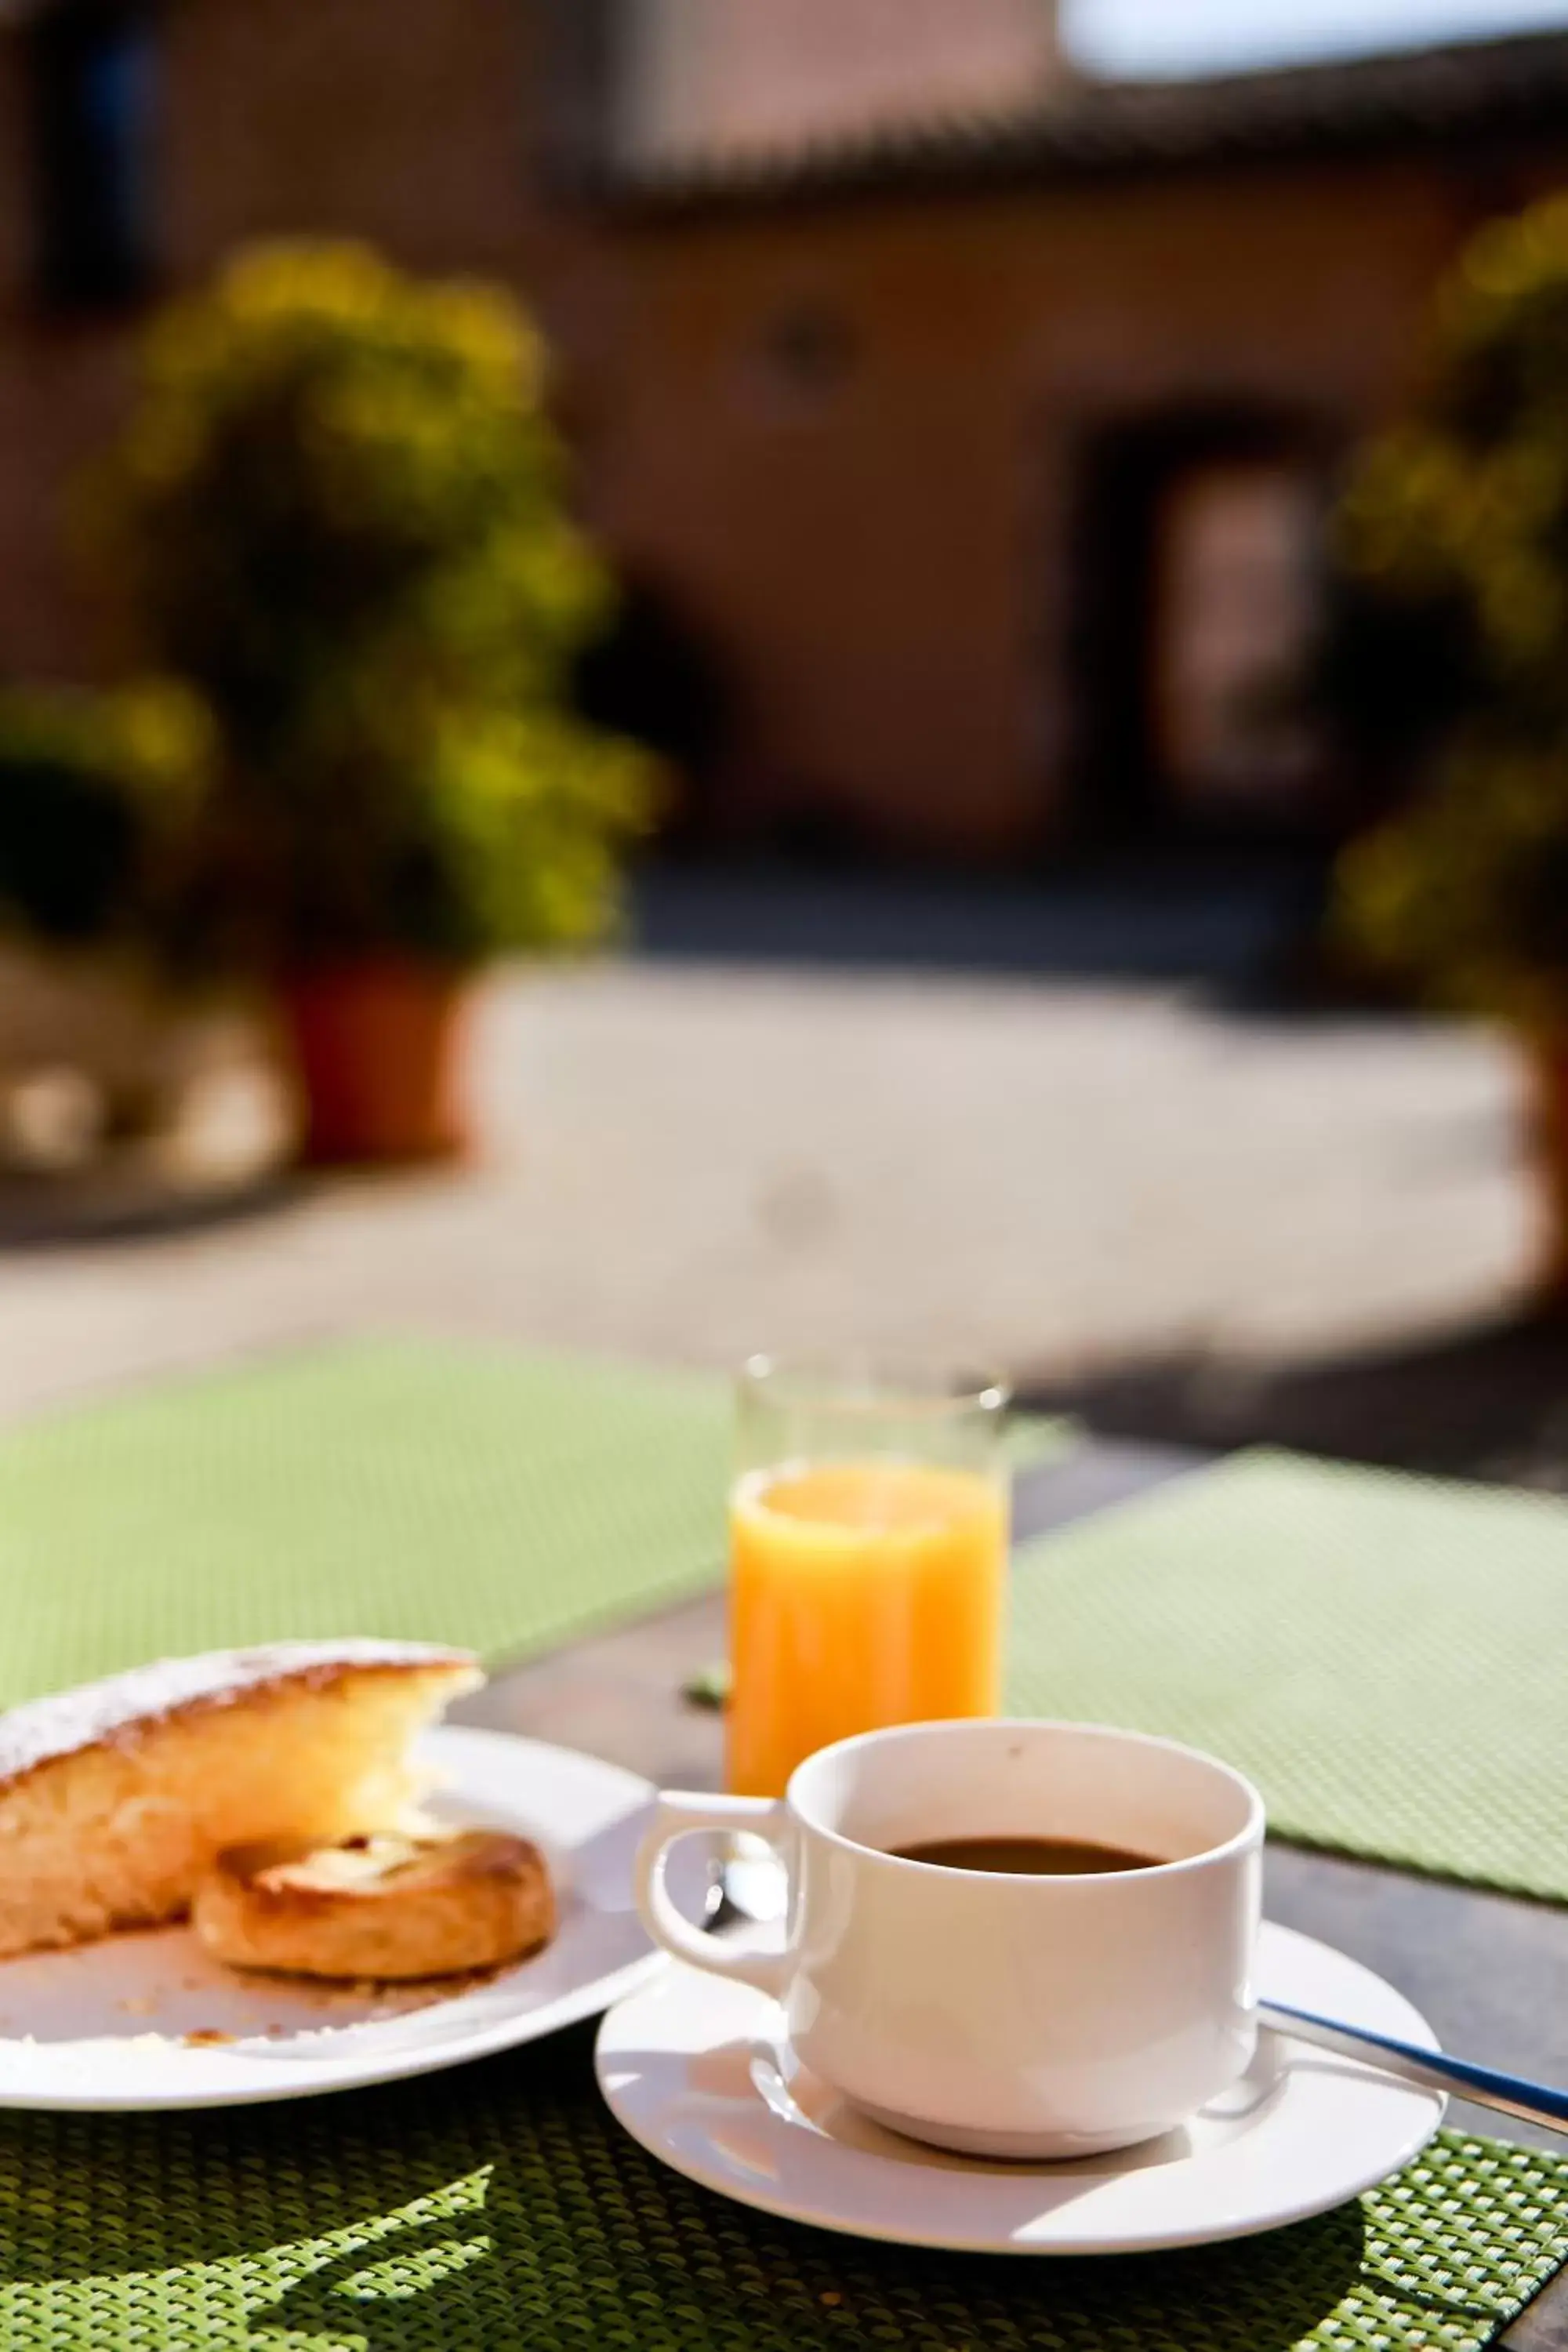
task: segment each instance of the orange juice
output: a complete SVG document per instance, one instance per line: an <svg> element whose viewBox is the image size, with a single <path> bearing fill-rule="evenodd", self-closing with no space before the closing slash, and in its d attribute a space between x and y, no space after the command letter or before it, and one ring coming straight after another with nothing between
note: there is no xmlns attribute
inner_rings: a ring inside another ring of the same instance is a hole
<svg viewBox="0 0 1568 2352"><path fill-rule="evenodd" d="M894 1458L868 1458L787 1466L752 1474L739 1482L731 1503L731 1649L732 1681L728 1717L728 1787L739 1794L780 1795L795 1765L820 1747L859 1731L908 1721L996 1713L1000 1704L1001 1636L1009 1515L1004 1487L978 1472Z"/></svg>

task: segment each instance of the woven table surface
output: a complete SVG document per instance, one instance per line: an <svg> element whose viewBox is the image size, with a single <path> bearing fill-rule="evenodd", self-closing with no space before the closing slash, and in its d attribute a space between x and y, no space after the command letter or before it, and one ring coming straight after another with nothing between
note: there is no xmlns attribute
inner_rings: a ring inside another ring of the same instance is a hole
<svg viewBox="0 0 1568 2352"><path fill-rule="evenodd" d="M1271 1830L1286 1838L1535 1895L1568 1900L1568 1710L1562 1680L1568 1650L1568 1503L1259 1453L1240 1457L1025 1547L1015 1588L1011 1697L1021 1712L1107 1721L1180 1738L1213 1749L1256 1778L1268 1803Z"/></svg>
<svg viewBox="0 0 1568 2352"><path fill-rule="evenodd" d="M498 1663L531 1654L709 1589L721 1578L732 1429L730 1385L721 1377L463 1343L414 1339L362 1343L258 1360L28 1423L0 1438L0 1579L7 1628L0 1652L0 1706L166 1654L279 1638L363 1634L451 1641ZM1059 1424L1028 1421L1016 1433L1022 1452L1036 1455L1065 1441Z"/></svg>
<svg viewBox="0 0 1568 2352"><path fill-rule="evenodd" d="M578 2031L531 2050L409 2085L286 2106L164 2117L0 2116L0 2343L15 2352L784 2352L895 2347L923 2352L1279 2352L1300 2346L1463 2352L1489 2344L1568 2252L1568 2160L1446 2135L1398 2180L1321 2220L1223 2249L1091 2263L945 2256L867 2244L775 2222L723 2201L662 2169L613 2124L592 2084L587 2033Z"/></svg>

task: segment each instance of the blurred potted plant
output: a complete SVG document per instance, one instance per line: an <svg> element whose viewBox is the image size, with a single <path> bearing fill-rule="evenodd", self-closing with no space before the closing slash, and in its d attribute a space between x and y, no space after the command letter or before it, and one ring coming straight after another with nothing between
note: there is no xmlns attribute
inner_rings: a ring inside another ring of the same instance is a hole
<svg viewBox="0 0 1568 2352"><path fill-rule="evenodd" d="M308 1153L318 1160L430 1156L465 1141L458 1051L470 974L497 951L557 948L595 938L614 915L619 850L647 806L644 757L574 719L566 702L572 661L606 597L605 579L563 506L563 457L544 410L541 346L510 297L472 286L418 282L355 246L300 244L251 251L215 286L169 310L149 338L139 408L100 487L100 530L144 656L193 686L212 714L219 758L205 828L205 891L222 956L270 977L289 1024L305 1097Z"/></svg>
<svg viewBox="0 0 1568 2352"><path fill-rule="evenodd" d="M1337 882L1341 933L1363 958L1417 981L1436 1001L1499 1016L1513 1027L1528 1057L1549 1226L1545 1284L1568 1301L1568 201L1556 198L1480 234L1442 293L1426 390L1413 414L1370 449L1350 484L1339 519L1339 551L1352 593L1352 660L1335 663L1341 683L1361 681L1341 712L1363 737L1387 722L1393 670L1378 648L1400 646L1399 677L1426 681L1426 714L1414 739L1419 753L1404 806L1343 854Z"/></svg>

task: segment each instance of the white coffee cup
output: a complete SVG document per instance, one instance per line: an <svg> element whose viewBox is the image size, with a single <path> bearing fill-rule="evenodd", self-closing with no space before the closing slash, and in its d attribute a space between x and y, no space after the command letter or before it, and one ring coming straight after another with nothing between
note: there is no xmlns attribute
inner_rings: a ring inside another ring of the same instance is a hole
<svg viewBox="0 0 1568 2352"><path fill-rule="evenodd" d="M1225 1763L1172 1742L1100 1727L1033 1721L960 1720L878 1730L827 1747L797 1768L783 1801L666 1793L637 1861L637 1902L651 1936L683 1962L776 1996L799 2061L877 2120L917 2138L967 2153L1031 2158L1076 2157L1132 2144L1172 2128L1235 2081L1251 2061L1256 2032L1251 1969L1259 1919L1264 1807L1256 1789ZM788 1875L789 1896L783 1949L705 1934L676 1910L665 1882L671 1845L696 1831L750 1832L773 1844ZM1153 1866L1072 1876L985 1873L902 1858L892 1848L980 1836L1070 1839L1159 1857Z"/></svg>

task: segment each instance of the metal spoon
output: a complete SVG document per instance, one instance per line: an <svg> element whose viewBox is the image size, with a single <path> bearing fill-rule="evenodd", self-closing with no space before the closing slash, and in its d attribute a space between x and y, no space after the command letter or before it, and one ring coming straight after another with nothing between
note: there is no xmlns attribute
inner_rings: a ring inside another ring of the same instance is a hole
<svg viewBox="0 0 1568 2352"><path fill-rule="evenodd" d="M1568 2135L1568 2091L1542 2084L1361 2028L1351 2027L1271 2001L1258 2001L1258 2022L1293 2038L1374 2065L1398 2078L1417 2085L1459 2095L1512 2116Z"/></svg>

